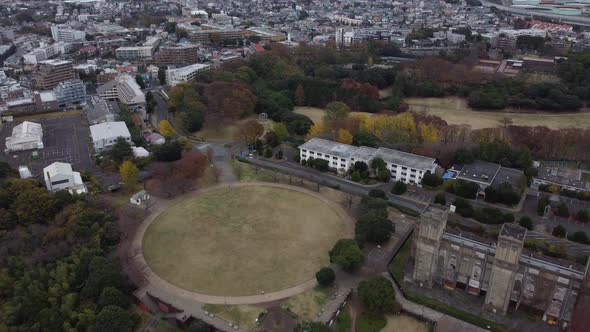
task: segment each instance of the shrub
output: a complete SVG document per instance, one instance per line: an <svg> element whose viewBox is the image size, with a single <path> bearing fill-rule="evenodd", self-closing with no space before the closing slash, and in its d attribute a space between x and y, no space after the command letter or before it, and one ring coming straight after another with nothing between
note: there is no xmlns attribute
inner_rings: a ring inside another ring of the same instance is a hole
<svg viewBox="0 0 590 332"><path fill-rule="evenodd" d="M527 216L522 216L519 221L519 225L523 227L529 229L527 230L532 230L533 228L533 222L531 218Z"/></svg>
<svg viewBox="0 0 590 332"><path fill-rule="evenodd" d="M422 185L429 187L436 187L440 186L443 182L442 178L437 174L435 173L430 173L429 171L424 174L424 175L422 179Z"/></svg>
<svg viewBox="0 0 590 332"><path fill-rule="evenodd" d="M446 195L443 193L439 193L435 196L434 201L434 203L439 204L445 206L446 204Z"/></svg>
<svg viewBox="0 0 590 332"><path fill-rule="evenodd" d="M392 188L391 192L396 195L400 195L404 194L407 190L407 185L402 181L399 181L395 182Z"/></svg>
<svg viewBox="0 0 590 332"><path fill-rule="evenodd" d="M395 302L395 292L390 280L382 276L374 276L361 282L358 287L358 294L364 307L371 313L380 313L391 312Z"/></svg>
<svg viewBox="0 0 590 332"><path fill-rule="evenodd" d="M557 214L561 217L565 217L563 218L569 217L569 210L565 202L562 201L558 206L557 209Z"/></svg>
<svg viewBox="0 0 590 332"><path fill-rule="evenodd" d="M545 212L546 207L550 204L550 200L549 199L546 195L541 195L543 196L539 197L537 207L537 213L539 216L543 216Z"/></svg>
<svg viewBox="0 0 590 332"><path fill-rule="evenodd" d="M386 199L386 194L383 190L379 189L371 189L368 194L369 197Z"/></svg>
<svg viewBox="0 0 590 332"><path fill-rule="evenodd" d="M272 149L268 147L264 151L264 157L267 158L272 158L273 154Z"/></svg>
<svg viewBox="0 0 590 332"><path fill-rule="evenodd" d="M334 270L328 267L322 267L316 274L316 279L321 286L327 286L331 285L334 281L336 276Z"/></svg>
<svg viewBox="0 0 590 332"><path fill-rule="evenodd" d="M472 199L476 198L476 196L479 190L479 186L475 183L462 180L459 180L452 183L447 189L447 191L464 198Z"/></svg>
<svg viewBox="0 0 590 332"><path fill-rule="evenodd" d="M454 201L453 205L455 205L456 209L456 213L466 218L469 218L473 216L474 212L473 208L470 203L466 200L461 198L458 198Z"/></svg>
<svg viewBox="0 0 590 332"><path fill-rule="evenodd" d="M569 237L568 238L569 240L580 243L585 244L590 244L590 241L587 235L584 231L577 231Z"/></svg>
<svg viewBox="0 0 590 332"><path fill-rule="evenodd" d="M351 175L351 177L352 181L356 182L360 182L362 179L361 180L361 175L359 171L353 171Z"/></svg>
<svg viewBox="0 0 590 332"><path fill-rule="evenodd" d="M349 239L341 239L337 241L337 242L329 253L330 261L340 266L344 270L351 271L357 269L362 264L363 260L363 253L358 245L355 240Z"/></svg>
<svg viewBox="0 0 590 332"><path fill-rule="evenodd" d="M586 210L579 210L576 215L576 219L581 222L584 223L588 222L589 217L588 215L588 211Z"/></svg>

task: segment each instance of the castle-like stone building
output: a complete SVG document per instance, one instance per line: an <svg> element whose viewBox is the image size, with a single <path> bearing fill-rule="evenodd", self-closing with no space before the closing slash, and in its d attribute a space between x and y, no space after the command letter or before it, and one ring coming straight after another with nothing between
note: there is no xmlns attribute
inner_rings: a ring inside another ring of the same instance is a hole
<svg viewBox="0 0 590 332"><path fill-rule="evenodd" d="M523 248L527 229L514 224L503 224L496 242L491 242L451 231L446 229L448 210L431 204L420 218L417 232L415 236L414 265L411 280L420 286L429 288L440 286L453 290L462 290L474 296L484 297L483 308L498 314L506 314L508 310L515 310L524 305L539 313L543 320L550 324L558 324L562 327L567 327L571 321L576 301L584 282L587 269L575 263L568 263L547 257L537 257Z"/></svg>

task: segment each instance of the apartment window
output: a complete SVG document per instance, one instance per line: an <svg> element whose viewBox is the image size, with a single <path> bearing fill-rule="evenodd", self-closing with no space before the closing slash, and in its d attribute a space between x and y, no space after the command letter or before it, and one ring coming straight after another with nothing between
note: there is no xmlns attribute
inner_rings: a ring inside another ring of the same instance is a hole
<svg viewBox="0 0 590 332"><path fill-rule="evenodd" d="M307 152L305 149L300 150L304 153Z"/></svg>
<svg viewBox="0 0 590 332"><path fill-rule="evenodd" d="M338 158L334 156L333 158L332 156L332 159L337 160Z"/></svg>
<svg viewBox="0 0 590 332"><path fill-rule="evenodd" d="M341 167L345 167L345 164L340 164Z"/></svg>
<svg viewBox="0 0 590 332"><path fill-rule="evenodd" d="M63 179L65 180L61 180L52 182L51 183L52 186L62 184L68 183L70 181L67 179Z"/></svg>
<svg viewBox="0 0 590 332"><path fill-rule="evenodd" d="M321 153L317 153L317 156L320 157L323 155Z"/></svg>
<svg viewBox="0 0 590 332"><path fill-rule="evenodd" d="M417 171L415 169L411 169L411 172L414 173Z"/></svg>
<svg viewBox="0 0 590 332"><path fill-rule="evenodd" d="M407 167L402 167L402 170L407 170Z"/></svg>
<svg viewBox="0 0 590 332"><path fill-rule="evenodd" d="M354 161L356 159L352 158L351 157L351 161Z"/></svg>
<svg viewBox="0 0 590 332"><path fill-rule="evenodd" d="M343 158L341 158L341 162L345 162L345 159Z"/></svg>

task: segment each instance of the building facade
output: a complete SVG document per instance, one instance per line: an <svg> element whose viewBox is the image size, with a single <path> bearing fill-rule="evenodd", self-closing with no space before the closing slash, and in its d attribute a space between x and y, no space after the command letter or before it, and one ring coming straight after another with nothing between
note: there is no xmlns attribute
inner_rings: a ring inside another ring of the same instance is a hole
<svg viewBox="0 0 590 332"><path fill-rule="evenodd" d="M72 170L71 163L55 162L43 169L44 178L48 192L56 192L62 190L67 190L73 193L79 194L86 193L87 190L82 180L80 172L75 172Z"/></svg>
<svg viewBox="0 0 590 332"><path fill-rule="evenodd" d="M311 158L328 160L329 167L341 173L346 172L353 167L356 162L363 162L369 165L372 160L377 157L381 158L385 161L387 169L391 172L392 181L402 181L406 183L420 185L423 177L428 172L435 173L437 166L435 159L396 150L385 148L358 147L318 138L314 138L299 147L301 163Z"/></svg>
<svg viewBox="0 0 590 332"><path fill-rule="evenodd" d="M565 328L570 324L578 295L584 279L586 268L575 263L550 258L523 249L527 229L514 224L504 224L496 241L486 240L464 232L460 233L446 228L448 214L445 208L430 205L420 219L417 232L415 236L414 261L410 280L422 287L441 286L449 290L465 290L465 296L476 296L482 298L482 308L498 314L505 314L524 306L537 313L539 318L553 325L557 324Z"/></svg>
<svg viewBox="0 0 590 332"><path fill-rule="evenodd" d="M52 25L51 30L52 38L57 42L61 41L70 43L79 42L84 42L86 35L85 31L79 31L66 26L60 25Z"/></svg>
<svg viewBox="0 0 590 332"><path fill-rule="evenodd" d="M83 81L77 79L63 82L54 88L54 93L59 106L62 107L68 107L85 103L87 98L86 93L86 86Z"/></svg>
<svg viewBox="0 0 590 332"><path fill-rule="evenodd" d="M142 118L146 119L146 111L145 106L146 102L145 95L136 81L135 78L127 74L121 74L116 79L102 85L97 88L97 93L100 98L113 101L116 100L128 106L132 111L141 113Z"/></svg>
<svg viewBox="0 0 590 332"><path fill-rule="evenodd" d="M166 46L162 46L157 54L154 55L154 62L158 65L190 64L197 63L199 60L199 53L198 55L199 48L197 45L191 44L177 44L179 45Z"/></svg>
<svg viewBox="0 0 590 332"><path fill-rule="evenodd" d="M72 62L60 60L48 60L40 63L40 67L34 76L35 87L38 89L52 89L62 82L69 80L75 79L75 76Z"/></svg>

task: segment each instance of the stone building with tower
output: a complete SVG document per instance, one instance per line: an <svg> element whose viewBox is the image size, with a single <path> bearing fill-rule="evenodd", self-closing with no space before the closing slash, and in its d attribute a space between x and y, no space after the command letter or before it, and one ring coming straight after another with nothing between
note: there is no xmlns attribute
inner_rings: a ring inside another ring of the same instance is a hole
<svg viewBox="0 0 590 332"><path fill-rule="evenodd" d="M466 292L465 296L475 296L481 299L482 308L496 314L503 315L526 307L528 312L532 312L545 322L565 328L571 325L574 309L585 280L587 268L574 262L548 257L525 248L524 243L527 230L515 224L504 224L495 240L485 239L470 233L447 228L448 210L431 204L420 218L414 237L413 258L413 265L405 278L418 286L427 288L442 287L449 290Z"/></svg>

